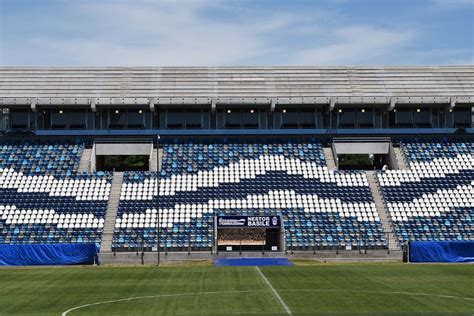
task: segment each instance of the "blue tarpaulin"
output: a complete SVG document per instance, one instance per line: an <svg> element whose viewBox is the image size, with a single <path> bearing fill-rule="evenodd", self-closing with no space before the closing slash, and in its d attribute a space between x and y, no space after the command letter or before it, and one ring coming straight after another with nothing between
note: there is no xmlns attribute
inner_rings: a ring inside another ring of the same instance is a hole
<svg viewBox="0 0 474 316"><path fill-rule="evenodd" d="M459 263L474 262L474 241L418 241L409 243L409 262L446 262Z"/></svg>
<svg viewBox="0 0 474 316"><path fill-rule="evenodd" d="M93 264L98 253L98 246L95 244L8 244L10 245L0 244L0 266L16 266L39 265L63 265L86 264Z"/></svg>
<svg viewBox="0 0 474 316"><path fill-rule="evenodd" d="M293 266L292 262L285 258L229 258L227 259L216 259L213 263L217 266Z"/></svg>

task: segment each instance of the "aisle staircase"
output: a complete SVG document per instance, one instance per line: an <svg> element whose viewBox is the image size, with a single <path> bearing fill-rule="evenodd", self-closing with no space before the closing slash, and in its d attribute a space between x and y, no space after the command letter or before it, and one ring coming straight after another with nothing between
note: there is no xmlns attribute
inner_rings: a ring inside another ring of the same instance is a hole
<svg viewBox="0 0 474 316"><path fill-rule="evenodd" d="M151 155L150 164L150 171L157 171L157 162L158 158L157 155L157 151L155 147ZM159 170L161 170L161 166L163 154L163 148L160 148L159 151L159 155L160 159L158 162L158 166Z"/></svg>
<svg viewBox="0 0 474 316"><path fill-rule="evenodd" d="M399 147L393 147L394 152L396 160L397 160L398 168L402 170L406 170L410 168L408 166L403 152L401 148Z"/></svg>
<svg viewBox="0 0 474 316"><path fill-rule="evenodd" d="M391 223L389 214L383 199L376 175L375 171L365 171L367 176L370 188L382 225L383 230L387 233L388 237L389 250L400 250L399 244L394 232L394 229Z"/></svg>
<svg viewBox="0 0 474 316"><path fill-rule="evenodd" d="M92 151L92 149L90 148L84 148L82 153L80 162L78 170L78 172L90 172L90 162Z"/></svg>
<svg viewBox="0 0 474 316"><path fill-rule="evenodd" d="M327 166L329 170L333 170L337 169L336 164L334 160L333 150L332 147L328 146L330 147L325 146L323 149Z"/></svg>
<svg viewBox="0 0 474 316"><path fill-rule="evenodd" d="M119 204L122 184L123 179L124 175L123 172L115 172L113 177L111 191L109 198L106 216L105 218L104 229L102 234L101 245L101 252L107 252L112 250L112 242L114 231L116 218Z"/></svg>

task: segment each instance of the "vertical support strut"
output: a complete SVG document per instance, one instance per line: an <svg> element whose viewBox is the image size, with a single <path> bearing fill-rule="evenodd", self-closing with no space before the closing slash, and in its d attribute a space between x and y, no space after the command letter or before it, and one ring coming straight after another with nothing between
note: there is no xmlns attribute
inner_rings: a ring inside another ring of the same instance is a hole
<svg viewBox="0 0 474 316"><path fill-rule="evenodd" d="M161 224L160 217L159 202L160 176L159 178L160 170L159 166L160 158L160 150L159 145L160 137L161 136L157 135L157 167L156 181L157 189L156 201L157 217L157 266L161 265L160 264L160 228Z"/></svg>

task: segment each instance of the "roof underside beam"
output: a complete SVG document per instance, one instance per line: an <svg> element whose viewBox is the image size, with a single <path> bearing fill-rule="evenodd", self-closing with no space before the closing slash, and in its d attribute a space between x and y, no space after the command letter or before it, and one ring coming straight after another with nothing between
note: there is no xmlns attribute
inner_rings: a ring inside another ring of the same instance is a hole
<svg viewBox="0 0 474 316"><path fill-rule="evenodd" d="M331 103L344 105L346 104L379 105L402 104L448 104L452 106L459 103L474 103L474 96L438 96L434 97L426 96L409 96L387 97L374 96L358 97L335 96L333 97L248 97L243 98L229 97L219 97L215 98L207 97L189 97L183 98L171 97L109 98L97 97L99 98L59 98L55 97L47 98L30 98L0 97L0 106L23 105L31 106L33 102L37 106L45 106L49 105L56 106L66 105L71 106L91 106L93 99L96 107L115 105L134 105L150 107L164 105L210 105L214 102L217 106L222 105L288 105L294 104L297 105L330 105Z"/></svg>

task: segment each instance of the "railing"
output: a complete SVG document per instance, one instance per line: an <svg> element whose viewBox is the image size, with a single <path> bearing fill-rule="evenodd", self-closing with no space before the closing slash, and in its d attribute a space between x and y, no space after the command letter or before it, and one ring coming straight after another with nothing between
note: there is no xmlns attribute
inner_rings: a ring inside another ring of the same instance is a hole
<svg viewBox="0 0 474 316"><path fill-rule="evenodd" d="M366 135L370 136L375 134L384 135L392 134L401 135L425 134L426 135L441 134L439 135L456 134L457 128L378 128L356 129L334 129L326 128L324 129L232 129L199 129L177 130L156 129L156 130L149 129L145 130L37 130L35 134L41 136L112 136L116 135L125 136L147 136L151 137L159 134L162 136L205 136L252 135L304 135L311 136L318 135L322 136L335 135ZM474 128L465 128L468 133L474 132Z"/></svg>
<svg viewBox="0 0 474 316"><path fill-rule="evenodd" d="M386 250L390 255L390 233L384 232L385 239L379 239L379 241L385 241L378 245L369 242L370 238L368 233L364 231L359 232L356 242L343 243L337 238L332 242L327 242L327 244L317 239L316 234L312 243L305 246L294 246L293 242L287 243L286 237L292 240L292 232L284 230L279 232L278 240L280 240L278 251L267 250L265 243L262 243L261 248L256 247L252 250L246 250L245 252L261 252L263 256L268 252L282 252L293 255L296 251L317 254L318 251L332 251L337 255L345 252L356 251L360 254L366 254L370 251ZM160 237L160 250L166 258L169 254L176 253L181 253L185 252L189 257L193 254L209 252L211 256L215 254L213 246L205 247L195 247L191 241L191 233L189 233L189 241L185 243L182 247L172 247L168 246L169 241ZM137 256L142 256L142 261L145 252L157 252L157 245L150 244L146 244L144 236L137 234L135 237L135 247L125 249L113 248L114 256L117 251L122 252L136 252ZM241 242L233 246L233 252L241 255L244 253ZM217 256L220 252L218 246L216 244Z"/></svg>

